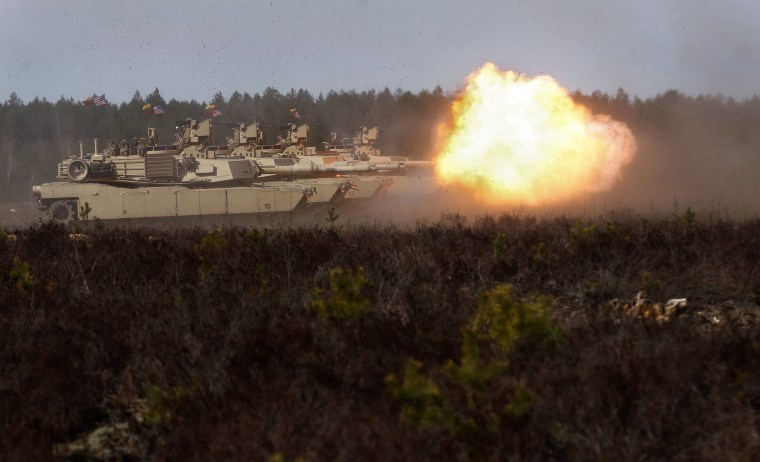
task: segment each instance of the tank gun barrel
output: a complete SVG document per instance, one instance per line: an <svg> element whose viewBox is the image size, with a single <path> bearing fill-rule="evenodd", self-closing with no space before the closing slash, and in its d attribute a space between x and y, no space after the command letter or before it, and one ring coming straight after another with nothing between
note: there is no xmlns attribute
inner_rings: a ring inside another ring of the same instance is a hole
<svg viewBox="0 0 760 462"><path fill-rule="evenodd" d="M273 129L284 130L290 129L292 125L296 125L294 124L287 124L289 125L275 126L268 126L260 125L259 128Z"/></svg>
<svg viewBox="0 0 760 462"><path fill-rule="evenodd" d="M435 161L427 160L407 160L405 163L407 168L430 168L436 165Z"/></svg>

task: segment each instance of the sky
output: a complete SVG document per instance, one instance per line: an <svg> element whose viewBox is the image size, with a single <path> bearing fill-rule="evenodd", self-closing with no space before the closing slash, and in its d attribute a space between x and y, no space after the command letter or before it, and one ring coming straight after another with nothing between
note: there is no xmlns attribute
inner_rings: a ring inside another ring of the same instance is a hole
<svg viewBox="0 0 760 462"><path fill-rule="evenodd" d="M645 99L672 89L689 95L718 94L742 100L760 93L760 3L756 0L689 1L651 0L624 1L496 0L471 1L423 0L306 0L226 1L0 0L0 101L5 101L13 91L25 102L38 97L54 101L103 93L113 103L129 102L137 89L144 96L158 88L165 99L208 101L219 91L227 98L234 91L260 93L270 86L282 92L304 89L315 95L334 91L398 89L415 92L441 87L446 93L459 89L467 75L490 60L500 68L532 76L547 73L570 91L615 93L620 87L630 95Z"/></svg>

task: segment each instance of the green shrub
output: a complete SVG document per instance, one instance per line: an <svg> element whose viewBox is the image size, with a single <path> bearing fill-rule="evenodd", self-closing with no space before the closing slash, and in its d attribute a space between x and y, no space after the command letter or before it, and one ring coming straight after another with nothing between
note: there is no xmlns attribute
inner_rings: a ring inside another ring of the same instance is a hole
<svg viewBox="0 0 760 462"><path fill-rule="evenodd" d="M10 276L16 283L16 287L22 292L28 295L32 294L37 284L36 279L32 276L29 264L16 255L12 262L13 266L10 272Z"/></svg>
<svg viewBox="0 0 760 462"><path fill-rule="evenodd" d="M328 211L327 216L325 220L330 223L330 226L333 227L335 222L340 218L340 216L336 211L334 207L331 207Z"/></svg>
<svg viewBox="0 0 760 462"><path fill-rule="evenodd" d="M492 290L485 292L480 295L478 306L468 328L478 339L492 342L501 353L505 353L519 340L523 338L529 338L550 346L555 345L560 339L561 333L559 327L553 323L550 317L550 312L553 301L548 297L540 297L530 300L518 300L513 295L511 285L499 285Z"/></svg>
<svg viewBox="0 0 760 462"><path fill-rule="evenodd" d="M84 202L84 205L80 206L79 209L79 217L80 217L82 221L87 221L89 220L89 216L92 210L88 202Z"/></svg>
<svg viewBox="0 0 760 462"><path fill-rule="evenodd" d="M223 246L224 246L226 242L219 229L215 228L202 237L198 247L200 251L212 251L217 250Z"/></svg>
<svg viewBox="0 0 760 462"><path fill-rule="evenodd" d="M498 233L494 241L493 256L493 260L495 261L499 260L505 256L507 248L506 241L506 236L502 233Z"/></svg>
<svg viewBox="0 0 760 462"><path fill-rule="evenodd" d="M439 426L447 429L464 442L478 440L477 435L499 435L505 425L513 431L517 430L527 422L537 398L531 389L518 385L505 407L494 407L491 401L493 387L503 386L503 380L508 369L507 353L519 340L530 339L545 345L555 345L560 341L561 329L550 319L551 299L544 297L527 300L515 299L510 285L501 285L481 294L477 308L471 320L462 330L462 354L458 363L450 359L442 370L451 383L446 394L429 378L421 373L422 363L409 359L402 382L392 375L385 378L391 393L402 405L402 419L406 422L418 426ZM457 398L456 388L463 390L466 397L466 404ZM481 343L491 349L491 354L485 355L481 353Z"/></svg>
<svg viewBox="0 0 760 462"><path fill-rule="evenodd" d="M144 417L146 423L154 426L165 427L171 422L172 416L171 408L181 399L189 395L189 391L185 388L180 386L174 388L170 390L163 389L157 386L149 385L145 391L145 400L147 407Z"/></svg>
<svg viewBox="0 0 760 462"><path fill-rule="evenodd" d="M679 221L684 224L686 228L691 229L695 226L696 222L696 214L689 206L683 215L679 216Z"/></svg>
<svg viewBox="0 0 760 462"><path fill-rule="evenodd" d="M199 275L201 278L212 275L215 271L213 263L214 259L210 258L226 244L226 240L219 229L215 228L202 237L198 245L198 257L200 264L198 271Z"/></svg>
<svg viewBox="0 0 760 462"><path fill-rule="evenodd" d="M518 427L524 424L527 420L531 411L536 403L537 399L534 393L529 389L525 387L518 387L512 399L504 409L504 415L508 423L514 427Z"/></svg>
<svg viewBox="0 0 760 462"><path fill-rule="evenodd" d="M570 231L570 238L573 243L577 248L581 249L585 248L589 245L592 235L596 232L597 228L595 224L592 224L586 227L581 220L577 220L576 224Z"/></svg>
<svg viewBox="0 0 760 462"><path fill-rule="evenodd" d="M464 329L462 333L463 335L462 356L458 364L452 360L448 362L444 369L448 377L454 381L467 391L468 395L468 401L472 401L472 394L476 391L483 389L493 378L506 369L506 361L502 361L497 358L489 363L485 363L482 358L478 344L474 334L470 331Z"/></svg>
<svg viewBox="0 0 760 462"><path fill-rule="evenodd" d="M543 242L539 242L536 247L534 253L533 260L536 262L542 262L546 260L549 253L547 245Z"/></svg>
<svg viewBox="0 0 760 462"><path fill-rule="evenodd" d="M269 230L265 228L262 232L255 228L249 232L248 237L253 244L263 247L266 246L269 236Z"/></svg>
<svg viewBox="0 0 760 462"><path fill-rule="evenodd" d="M321 317L335 319L356 319L361 317L366 313L370 303L362 294L362 290L368 281L364 273L364 269L360 267L357 271L338 267L330 270L329 275L330 295L326 297L320 289L311 290L313 298L309 307L318 312Z"/></svg>
<svg viewBox="0 0 760 462"><path fill-rule="evenodd" d="M268 458L268 462L287 462L287 460L284 455L280 452L277 452ZM295 462L306 462L306 459L301 457L297 457L292 461Z"/></svg>
<svg viewBox="0 0 760 462"><path fill-rule="evenodd" d="M613 236L617 235L622 232L622 230L621 226L616 223L609 220L606 220L606 233Z"/></svg>
<svg viewBox="0 0 760 462"><path fill-rule="evenodd" d="M403 378L401 382L392 374L388 375L385 380L391 394L402 406L402 417L403 421L416 427L439 425L451 428L455 423L455 418L445 401L439 387L431 380L421 373L422 363L410 358L407 362Z"/></svg>

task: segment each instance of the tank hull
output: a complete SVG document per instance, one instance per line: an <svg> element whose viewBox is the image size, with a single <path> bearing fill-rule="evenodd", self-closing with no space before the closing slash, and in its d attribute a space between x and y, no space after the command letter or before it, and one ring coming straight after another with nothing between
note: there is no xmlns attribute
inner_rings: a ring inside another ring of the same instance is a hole
<svg viewBox="0 0 760 462"><path fill-rule="evenodd" d="M290 216L310 216L330 208L383 196L418 196L424 194L432 194L434 185L427 179L418 177L390 176L348 176L346 177L301 179L255 183L247 186L196 188L178 185L168 186L122 187L99 183L53 182L35 186L33 190L44 218L65 223L81 220L94 219L117 222L139 221L150 224L153 219L171 219L175 221L194 221L203 217L217 221L233 221L257 216L266 220L281 219L290 220Z"/></svg>

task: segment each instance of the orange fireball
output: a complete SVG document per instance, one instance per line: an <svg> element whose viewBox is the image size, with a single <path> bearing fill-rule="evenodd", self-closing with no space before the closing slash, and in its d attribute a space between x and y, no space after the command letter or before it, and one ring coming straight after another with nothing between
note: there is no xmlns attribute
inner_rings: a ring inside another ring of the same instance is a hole
<svg viewBox="0 0 760 462"><path fill-rule="evenodd" d="M585 193L608 190L619 177L622 167L632 160L635 150L635 140L627 126L604 115L594 115L585 107L575 103L564 89L552 77L542 76L531 79L510 71L502 72L492 63L488 63L468 77L466 87L452 107L452 126L441 130L443 148L437 157L436 169L439 180L444 184L460 184L472 190L479 199L490 204L513 204L546 205L569 201Z"/></svg>

